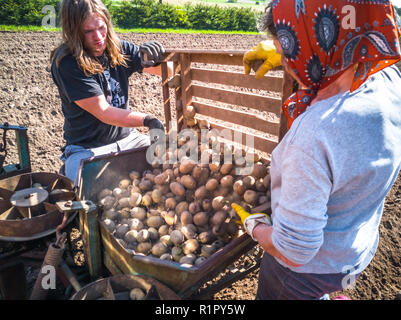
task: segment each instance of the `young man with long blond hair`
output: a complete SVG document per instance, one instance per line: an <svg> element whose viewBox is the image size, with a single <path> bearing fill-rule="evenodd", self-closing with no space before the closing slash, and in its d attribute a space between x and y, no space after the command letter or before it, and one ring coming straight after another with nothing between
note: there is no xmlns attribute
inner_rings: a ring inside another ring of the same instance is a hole
<svg viewBox="0 0 401 320"><path fill-rule="evenodd" d="M141 134L134 127L146 126L150 129L164 129L163 124L154 116L130 110L128 99L129 77L135 72L145 71L149 73L160 75L160 63L163 59L164 49L162 45L155 41L146 42L140 46L130 42L119 39L113 29L109 12L100 0L63 0L60 13L63 43L51 52L51 71L53 79L58 88L62 104L62 110L65 118L64 127L64 137L66 144L62 149L63 153L61 159L64 163L64 174L75 182L79 164L82 159L113 152L146 146L150 144L149 136Z"/></svg>

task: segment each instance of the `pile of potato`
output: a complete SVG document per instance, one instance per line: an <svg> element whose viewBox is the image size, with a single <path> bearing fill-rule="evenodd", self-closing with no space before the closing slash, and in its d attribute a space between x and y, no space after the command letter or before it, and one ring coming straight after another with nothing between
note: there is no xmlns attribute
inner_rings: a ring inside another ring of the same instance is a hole
<svg viewBox="0 0 401 320"><path fill-rule="evenodd" d="M207 164L199 164L193 161L186 155L179 157L180 161L173 164L153 164L152 169L142 173L133 171L113 188L106 188L98 194L99 205L103 207L102 219L104 224L122 246L130 253L148 255L190 266L199 266L202 262L243 232L237 222L239 218L231 207L232 202L240 204L247 210L270 201L270 186L269 163L260 158L256 153L237 150L222 143L218 160ZM236 175L235 169L245 165L244 159L251 160L254 164L252 172L245 176ZM227 147L233 155L233 164L223 163L223 155ZM234 157L235 152L241 152L243 158ZM198 145L199 150L205 150L205 146ZM171 152L167 148L167 156ZM214 153L210 152L211 160Z"/></svg>

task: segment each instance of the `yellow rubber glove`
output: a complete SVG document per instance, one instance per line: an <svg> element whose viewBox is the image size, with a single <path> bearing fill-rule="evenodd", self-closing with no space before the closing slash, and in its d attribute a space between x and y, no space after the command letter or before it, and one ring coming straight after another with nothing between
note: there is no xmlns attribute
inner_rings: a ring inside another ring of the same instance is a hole
<svg viewBox="0 0 401 320"><path fill-rule="evenodd" d="M246 52L243 58L243 62L245 74L249 74L251 69L254 65L257 60L261 60L263 63L258 69L255 74L255 79L260 79L270 70L281 65L281 55L275 51L275 47L271 40L266 40L261 42L251 50Z"/></svg>
<svg viewBox="0 0 401 320"><path fill-rule="evenodd" d="M240 218L245 230L252 238L252 239L256 241L256 239L254 238L252 233L254 228L257 224L262 223L266 224L270 226L272 225L271 219L270 216L264 213L251 213L247 212L244 208L239 205L235 203L232 203L231 207L233 208Z"/></svg>

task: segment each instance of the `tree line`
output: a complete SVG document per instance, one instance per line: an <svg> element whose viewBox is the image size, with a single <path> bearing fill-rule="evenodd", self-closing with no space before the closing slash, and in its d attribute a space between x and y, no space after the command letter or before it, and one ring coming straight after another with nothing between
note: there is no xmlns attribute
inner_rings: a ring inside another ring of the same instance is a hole
<svg viewBox="0 0 401 320"><path fill-rule="evenodd" d="M161 28L184 29L209 30L236 31L258 31L257 25L261 12L250 8L234 7L221 7L217 5L212 6L208 5L187 3L181 6L164 3L158 0L131 0L118 2L110 0L103 1L110 11L114 25L121 28ZM59 22L58 16L61 0L0 0L0 24L7 25L29 25L38 26L42 25L42 20L50 13L44 9L45 8L53 7L56 14L56 28Z"/></svg>

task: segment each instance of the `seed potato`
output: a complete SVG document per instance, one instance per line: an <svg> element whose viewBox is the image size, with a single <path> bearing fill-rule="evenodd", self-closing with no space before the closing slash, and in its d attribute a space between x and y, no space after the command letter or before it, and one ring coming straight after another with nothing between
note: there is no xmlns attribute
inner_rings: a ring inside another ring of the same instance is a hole
<svg viewBox="0 0 401 320"><path fill-rule="evenodd" d="M168 173L166 172L164 172L157 175L154 178L154 182L158 185L163 185L168 183L170 179L170 177Z"/></svg>
<svg viewBox="0 0 401 320"><path fill-rule="evenodd" d="M184 236L181 231L177 230L175 230L170 233L170 239L175 246L180 246L184 241Z"/></svg>
<svg viewBox="0 0 401 320"><path fill-rule="evenodd" d="M124 235L124 239L128 244L132 243L136 243L137 239L136 240L138 233L138 231L134 230L130 230Z"/></svg>
<svg viewBox="0 0 401 320"><path fill-rule="evenodd" d="M194 178L190 175L185 175L181 177L181 182L184 186L185 188L190 189L195 189L196 185L196 182Z"/></svg>
<svg viewBox="0 0 401 320"><path fill-rule="evenodd" d="M142 242L138 244L137 248L137 252L141 253L146 255L149 254L152 248L152 246L151 242Z"/></svg>
<svg viewBox="0 0 401 320"><path fill-rule="evenodd" d="M141 178L141 174L137 171L132 171L129 173L129 177L132 181L136 179L140 179Z"/></svg>
<svg viewBox="0 0 401 320"><path fill-rule="evenodd" d="M184 226L182 226L181 231L187 240L191 239L195 239L197 235L196 230L195 232L196 228L194 225L190 224ZM192 227L191 226L195 227L195 231Z"/></svg>
<svg viewBox="0 0 401 320"><path fill-rule="evenodd" d="M143 229L139 231L136 237L137 241L140 242L146 242L150 240L150 234L148 230L147 229Z"/></svg>
<svg viewBox="0 0 401 320"><path fill-rule="evenodd" d="M198 240L194 239L189 239L185 241L182 248L183 248L183 253L187 255L193 253L197 251L199 247L199 243Z"/></svg>
<svg viewBox="0 0 401 320"><path fill-rule="evenodd" d="M167 253L168 248L167 247L164 243L160 242L158 242L152 247L151 251L153 255L159 257L164 254Z"/></svg>
<svg viewBox="0 0 401 320"><path fill-rule="evenodd" d="M205 257L206 258L210 257L211 255L215 253L217 248L216 247L215 245L205 244L201 246L201 256Z"/></svg>
<svg viewBox="0 0 401 320"><path fill-rule="evenodd" d="M209 191L213 191L218 187L219 183L217 179L212 178L208 180L205 186L205 188Z"/></svg>
<svg viewBox="0 0 401 320"><path fill-rule="evenodd" d="M255 184L256 180L253 176L247 176L242 179L244 186L248 189L253 188Z"/></svg>
<svg viewBox="0 0 401 320"><path fill-rule="evenodd" d="M130 215L133 219L134 218L138 219L142 221L146 218L146 210L144 208L140 207L135 207L130 210Z"/></svg>
<svg viewBox="0 0 401 320"><path fill-rule="evenodd" d="M234 183L233 188L234 192L238 195L241 196L245 193L246 189L246 188L243 181L242 180L238 180Z"/></svg>
<svg viewBox="0 0 401 320"><path fill-rule="evenodd" d="M202 202L202 206L203 210L207 212L211 211L212 207L212 200L210 199L204 199Z"/></svg>
<svg viewBox="0 0 401 320"><path fill-rule="evenodd" d="M106 218L103 222L109 232L111 233L115 230L116 226L114 222L110 219Z"/></svg>
<svg viewBox="0 0 401 320"><path fill-rule="evenodd" d="M189 158L187 157L182 157L181 160L181 162L179 166L179 172L182 174L188 174L192 171L196 164L196 163Z"/></svg>
<svg viewBox="0 0 401 320"><path fill-rule="evenodd" d="M132 218L134 219L130 219L130 221L128 225L129 225L130 230L136 230L138 231L143 229L144 225L142 221L136 218Z"/></svg>
<svg viewBox="0 0 401 320"><path fill-rule="evenodd" d="M185 225L192 224L193 220L192 214L188 211L183 211L181 214L180 218L181 224L185 226Z"/></svg>
<svg viewBox="0 0 401 320"><path fill-rule="evenodd" d="M176 211L167 211L163 216L164 219L168 226L172 226L176 224L178 220L178 218L175 212Z"/></svg>
<svg viewBox="0 0 401 320"><path fill-rule="evenodd" d="M195 195L195 199L198 200L202 200L207 196L208 192L205 186L202 186L197 189L196 188Z"/></svg>
<svg viewBox="0 0 401 320"><path fill-rule="evenodd" d="M207 224L209 219L209 214L206 212L197 212L193 217L193 223L197 226L203 226Z"/></svg>
<svg viewBox="0 0 401 320"><path fill-rule="evenodd" d="M225 211L219 210L211 217L210 221L211 225L215 226L219 226L220 225L225 221L228 216L228 213Z"/></svg>
<svg viewBox="0 0 401 320"><path fill-rule="evenodd" d="M194 118L196 114L196 110L195 109L192 105L187 105L189 106L184 106L183 111L183 115L185 119L189 120Z"/></svg>
<svg viewBox="0 0 401 320"><path fill-rule="evenodd" d="M267 167L260 163L255 163L251 174L254 177L258 179L259 178L264 178L267 174Z"/></svg>
<svg viewBox="0 0 401 320"><path fill-rule="evenodd" d="M233 164L228 163L224 163L223 165L222 163L220 170L221 174L226 175L228 175L231 171L233 168Z"/></svg>
<svg viewBox="0 0 401 320"><path fill-rule="evenodd" d="M127 189L128 187L131 183L132 182L128 179L123 179L119 182L118 187L122 189Z"/></svg>
<svg viewBox="0 0 401 320"><path fill-rule="evenodd" d="M185 189L180 183L176 182L172 182L171 184L170 182L170 190L172 191L174 195L179 196L184 196L185 194Z"/></svg>
<svg viewBox="0 0 401 320"><path fill-rule="evenodd" d="M113 209L109 209L104 212L104 216L109 219L113 220L117 218L118 216L118 212Z"/></svg>
<svg viewBox="0 0 401 320"><path fill-rule="evenodd" d="M180 201L182 202L178 203L175 209L175 213L179 216L183 213L181 212L188 211L189 203L185 201Z"/></svg>
<svg viewBox="0 0 401 320"><path fill-rule="evenodd" d="M188 254L180 258L179 263L183 265L188 265L189 267L192 266L196 258L196 256L192 254Z"/></svg>
<svg viewBox="0 0 401 320"><path fill-rule="evenodd" d="M138 186L142 192L146 192L152 190L153 186L153 184L149 179L143 178L141 182L140 182Z"/></svg>
<svg viewBox="0 0 401 320"><path fill-rule="evenodd" d="M150 227L149 226L148 231L150 234L150 240L153 242L157 241L159 238L159 234L157 229L152 227Z"/></svg>
<svg viewBox="0 0 401 320"><path fill-rule="evenodd" d="M212 207L215 211L219 211L219 210L223 209L223 208L225 204L225 200L223 196L216 196L212 201Z"/></svg>
<svg viewBox="0 0 401 320"><path fill-rule="evenodd" d="M114 205L116 199L112 196L110 195L101 199L99 203L101 203L99 204L104 207L102 208L105 210L111 209Z"/></svg>
<svg viewBox="0 0 401 320"><path fill-rule="evenodd" d="M150 207L152 204L152 199L151 194L144 194L146 195L142 196L141 205L145 206L146 207Z"/></svg>
<svg viewBox="0 0 401 320"><path fill-rule="evenodd" d="M166 253L160 256L161 261L162 260L170 261L173 260L172 255L170 253Z"/></svg>
<svg viewBox="0 0 401 320"><path fill-rule="evenodd" d="M198 200L194 202L191 202L188 207L188 211L193 215L198 212L201 211L201 204L199 200Z"/></svg>
<svg viewBox="0 0 401 320"><path fill-rule="evenodd" d="M160 237L160 242L164 244L165 246L169 247L173 245L173 244L170 238L170 235L167 234Z"/></svg>
<svg viewBox="0 0 401 320"><path fill-rule="evenodd" d="M112 194L116 199L118 199L122 197L123 189L122 189L118 187L117 187L113 189Z"/></svg>
<svg viewBox="0 0 401 320"><path fill-rule="evenodd" d="M209 230L200 233L198 238L201 243L206 244L211 242L215 240L215 237L211 230Z"/></svg>
<svg viewBox="0 0 401 320"><path fill-rule="evenodd" d="M116 237L121 238L125 237L124 236L130 229L128 225L129 224L123 224L118 226L117 225L116 231L115 233Z"/></svg>
<svg viewBox="0 0 401 320"><path fill-rule="evenodd" d="M253 205L254 204L255 204L258 198L258 196L256 192L252 190L246 190L243 196L245 201L249 204Z"/></svg>
<svg viewBox="0 0 401 320"><path fill-rule="evenodd" d="M167 198L165 202L165 208L168 209L175 209L177 203L175 199L176 198L170 197L172 198Z"/></svg>
<svg viewBox="0 0 401 320"><path fill-rule="evenodd" d="M158 216L154 215L156 216L151 216L147 218L146 222L149 227L152 227L157 229L162 225L164 224L163 219L161 216Z"/></svg>
<svg viewBox="0 0 401 320"><path fill-rule="evenodd" d="M162 192L158 189L154 189L152 192L151 196L153 203L157 203L156 204L161 202L162 196Z"/></svg>
<svg viewBox="0 0 401 320"><path fill-rule="evenodd" d="M169 233L169 226L165 224L164 224L158 228L159 237L161 237L165 235L168 235Z"/></svg>
<svg viewBox="0 0 401 320"><path fill-rule="evenodd" d="M171 251L171 254L174 261L179 262L180 260L184 255L181 247L174 246Z"/></svg>
<svg viewBox="0 0 401 320"><path fill-rule="evenodd" d="M221 186L227 188L231 188L233 185L233 180L234 180L233 176L229 175L226 175L222 177L220 181Z"/></svg>

